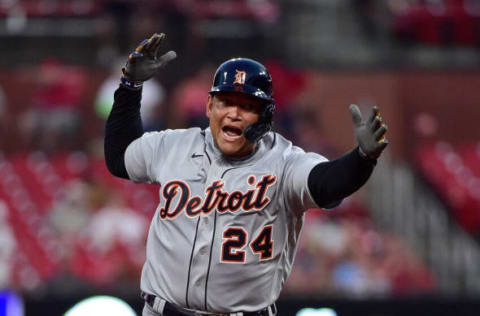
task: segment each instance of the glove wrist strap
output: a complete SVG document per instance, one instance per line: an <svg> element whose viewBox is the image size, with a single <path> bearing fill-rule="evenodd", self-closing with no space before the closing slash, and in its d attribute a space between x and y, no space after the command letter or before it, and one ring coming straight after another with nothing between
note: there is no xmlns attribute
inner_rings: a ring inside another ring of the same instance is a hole
<svg viewBox="0 0 480 316"><path fill-rule="evenodd" d="M142 88L143 84L143 82L135 82L130 80L124 76L122 76L120 80L122 85L132 90L138 90Z"/></svg>

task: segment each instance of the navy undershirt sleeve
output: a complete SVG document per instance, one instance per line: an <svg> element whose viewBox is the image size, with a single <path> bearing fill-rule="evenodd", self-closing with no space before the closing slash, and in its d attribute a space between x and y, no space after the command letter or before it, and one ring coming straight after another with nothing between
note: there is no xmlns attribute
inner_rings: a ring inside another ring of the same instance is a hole
<svg viewBox="0 0 480 316"><path fill-rule="evenodd" d="M125 152L129 144L142 135L144 131L140 114L141 89L133 90L120 85L114 95L114 104L106 122L104 144L104 152L106 165L110 173L118 177L129 179L124 160Z"/></svg>
<svg viewBox="0 0 480 316"><path fill-rule="evenodd" d="M365 157L361 156L357 147L343 156L335 160L320 163L313 168L310 173L308 179L308 187L317 205L324 208L329 208L337 206L342 200L356 191L366 183L373 171L376 161Z"/></svg>

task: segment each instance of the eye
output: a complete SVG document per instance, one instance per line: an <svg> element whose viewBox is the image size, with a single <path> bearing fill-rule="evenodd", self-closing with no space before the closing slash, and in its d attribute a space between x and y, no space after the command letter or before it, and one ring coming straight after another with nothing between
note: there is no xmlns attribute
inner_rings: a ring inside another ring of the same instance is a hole
<svg viewBox="0 0 480 316"><path fill-rule="evenodd" d="M242 107L247 111L253 111L254 107L252 104L244 104Z"/></svg>
<svg viewBox="0 0 480 316"><path fill-rule="evenodd" d="M230 105L230 101L226 99L222 98L218 98L218 105L222 107L225 107Z"/></svg>

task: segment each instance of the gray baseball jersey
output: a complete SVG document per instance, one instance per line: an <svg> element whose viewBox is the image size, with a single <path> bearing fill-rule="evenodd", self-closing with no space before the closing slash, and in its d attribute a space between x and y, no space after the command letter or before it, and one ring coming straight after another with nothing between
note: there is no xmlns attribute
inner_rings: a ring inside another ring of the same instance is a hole
<svg viewBox="0 0 480 316"><path fill-rule="evenodd" d="M253 311L262 309L276 301L291 270L305 210L316 206L308 189L308 176L313 166L327 160L318 154L306 153L278 134L271 132L261 139L254 153L242 160L228 159L215 147L210 129L191 128L183 130L169 130L147 133L130 144L126 151L125 162L130 179L136 182L160 183L160 202L151 223L147 242L146 259L141 276L141 289L184 308L222 312Z"/></svg>

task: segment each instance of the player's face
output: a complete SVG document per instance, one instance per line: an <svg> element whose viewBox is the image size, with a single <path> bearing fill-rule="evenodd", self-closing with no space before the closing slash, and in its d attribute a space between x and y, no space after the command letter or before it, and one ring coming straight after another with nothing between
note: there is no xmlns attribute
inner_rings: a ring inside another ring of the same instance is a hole
<svg viewBox="0 0 480 316"><path fill-rule="evenodd" d="M242 157L251 153L254 149L255 145L247 141L244 135L244 131L247 126L256 122L259 118L259 114L263 106L262 101L241 93L233 92L219 93L209 97L207 104L207 115L210 121L210 128L215 142L217 146L225 155L233 157Z"/></svg>

